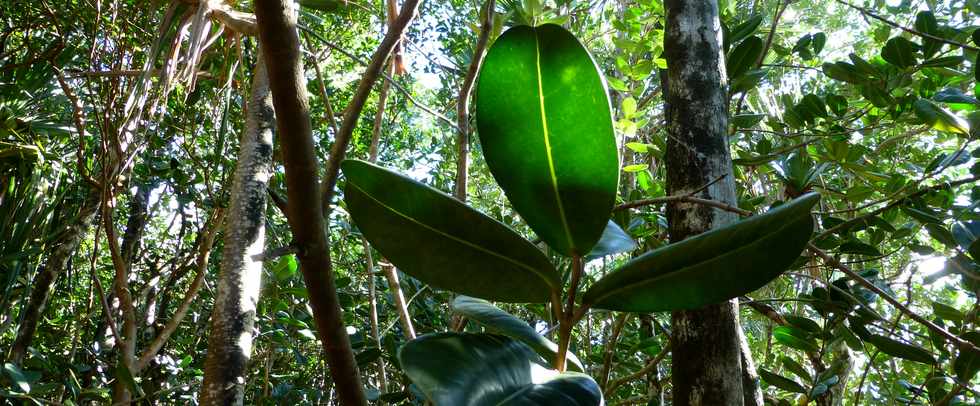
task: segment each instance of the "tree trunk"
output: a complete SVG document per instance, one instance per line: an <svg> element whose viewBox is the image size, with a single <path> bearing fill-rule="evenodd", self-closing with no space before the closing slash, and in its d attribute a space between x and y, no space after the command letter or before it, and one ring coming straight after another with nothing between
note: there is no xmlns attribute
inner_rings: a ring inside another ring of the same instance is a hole
<svg viewBox="0 0 980 406"><path fill-rule="evenodd" d="M18 331L9 353L8 362L20 365L25 357L28 348L31 344L37 328L57 279L70 263L72 255L75 251L84 235L88 232L99 206L100 200L100 192L91 188L83 201L76 217L63 221L75 223L53 240L50 245L46 263L43 268L34 279L29 299L24 311Z"/></svg>
<svg viewBox="0 0 980 406"><path fill-rule="evenodd" d="M200 398L201 405L243 405L247 366L251 355L252 337L258 299L263 261L254 257L263 252L267 186L272 170L273 131L275 118L265 63L260 53L255 65L247 108L246 131L242 138L231 196L215 302L213 309L204 377Z"/></svg>
<svg viewBox="0 0 980 406"><path fill-rule="evenodd" d="M351 104L331 152L324 185L318 185L319 165L316 158L297 27L296 4L290 0L262 0L254 2L259 31L260 45L268 64L270 88L277 117L277 126L283 159L288 201L287 218L298 253L297 257L307 290L318 332L329 363L330 375L336 385L340 405L367 405L360 376L344 323L342 310L337 293L324 213L328 208L339 171L339 164L346 154L346 147L366 96L356 104ZM378 75L401 31L393 28L386 37L372 61L370 74ZM410 0L398 20L400 28L408 24L419 3ZM370 92L370 84L364 76L358 87L357 97Z"/></svg>
<svg viewBox="0 0 980 406"><path fill-rule="evenodd" d="M666 113L668 126L666 147L667 194L672 195L690 193L717 179L724 178L700 192L697 196L735 205L736 201L730 153L727 140L727 96L718 5L716 1L667 0L665 4L667 19L665 38L665 54L667 62ZM743 398L737 302L729 301L692 310L673 311L671 344L673 349L672 365L673 404L678 406L697 405L743 405ZM676 242L736 221L737 215L711 207L686 203L674 203L667 206L670 241Z"/></svg>
<svg viewBox="0 0 980 406"><path fill-rule="evenodd" d="M120 246L120 253L125 269L125 277L121 280L117 277L115 284L117 291L124 289L128 291L129 287L127 282L143 232L148 216L148 204L150 188L145 185L140 185L129 200L127 224ZM135 311L132 307L128 312L126 306L122 306L122 299L120 309L123 313L123 342L115 344L118 355L133 376L139 375L134 363L137 340L137 328ZM126 403L132 399L132 394L127 383L117 375L113 389L113 404ZM104 218L107 223L112 221Z"/></svg>

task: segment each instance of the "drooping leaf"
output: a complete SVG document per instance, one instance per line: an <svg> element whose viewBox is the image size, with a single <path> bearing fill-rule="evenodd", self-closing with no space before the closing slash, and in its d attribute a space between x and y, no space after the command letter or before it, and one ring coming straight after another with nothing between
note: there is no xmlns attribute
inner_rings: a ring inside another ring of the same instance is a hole
<svg viewBox="0 0 980 406"><path fill-rule="evenodd" d="M740 41L755 33L763 21L764 17L765 16L756 14L750 17L730 30L728 37L724 39L726 47L730 44L739 42Z"/></svg>
<svg viewBox="0 0 980 406"><path fill-rule="evenodd" d="M299 2L301 6L327 12L334 11L343 7L346 7L348 2L344 0L300 0Z"/></svg>
<svg viewBox="0 0 980 406"><path fill-rule="evenodd" d="M779 359L784 368L789 371L801 378L805 381L812 381L812 375L801 364L789 357L785 356L781 356Z"/></svg>
<svg viewBox="0 0 980 406"><path fill-rule="evenodd" d="M962 349L953 364L953 368L960 380L964 382L970 382L980 369L980 353L967 349ZM975 345L980 345L980 332L971 331L963 334L961 338Z"/></svg>
<svg viewBox="0 0 980 406"><path fill-rule="evenodd" d="M758 372L762 380L769 384L785 391L797 393L806 393L806 389L800 384L793 379L787 378L767 370L759 367Z"/></svg>
<svg viewBox="0 0 980 406"><path fill-rule="evenodd" d="M917 31L935 36L939 36L938 25L937 21L934 15L931 11L922 11L917 14L914 25ZM927 38L923 38L923 53L926 58L930 58L941 48L942 44L941 42Z"/></svg>
<svg viewBox="0 0 980 406"><path fill-rule="evenodd" d="M7 375L20 390L24 393L29 393L31 390L31 386L29 381L21 369L16 365L12 363L4 363L4 371Z"/></svg>
<svg viewBox="0 0 980 406"><path fill-rule="evenodd" d="M866 340L872 344L882 352L891 356L925 364L935 364L935 360L931 353L923 348L915 345L903 343L881 335L872 335Z"/></svg>
<svg viewBox="0 0 980 406"><path fill-rule="evenodd" d="M558 352L558 345L539 334L529 325L525 322L484 300L461 295L455 298L452 305L454 311L481 325L488 331L515 339L527 345L544 359L549 361L554 360ZM580 361L573 352L567 353L568 368L580 372L585 371Z"/></svg>
<svg viewBox="0 0 980 406"><path fill-rule="evenodd" d="M589 53L573 35L560 26L546 24L536 27L520 26L511 28L496 40L488 52L480 74L477 91L476 112L480 140L489 169L519 214L548 246L565 255L586 255L600 238L615 202L619 171L619 165L608 96L602 77Z"/></svg>
<svg viewBox="0 0 980 406"><path fill-rule="evenodd" d="M733 80L738 78L748 71L756 62L763 51L764 45L764 41L755 35L747 38L736 46L729 54L726 63L728 77Z"/></svg>
<svg viewBox="0 0 980 406"><path fill-rule="evenodd" d="M819 345L803 330L795 327L787 326L776 326L773 331L773 338L779 343L795 349L808 352L819 352Z"/></svg>
<svg viewBox="0 0 980 406"><path fill-rule="evenodd" d="M965 120L962 119L945 109L941 108L930 101L923 99L919 99L913 103L913 108L917 117L925 123L940 131L956 133L964 136L969 135L969 127Z"/></svg>
<svg viewBox="0 0 980 406"><path fill-rule="evenodd" d="M599 258L605 256L629 251L636 248L636 242L617 224L613 221L609 220L601 238L586 257L589 259Z"/></svg>
<svg viewBox="0 0 980 406"><path fill-rule="evenodd" d="M766 118L764 114L742 114L731 117L731 123L737 128L749 128L759 123L762 119Z"/></svg>
<svg viewBox="0 0 980 406"><path fill-rule="evenodd" d="M915 55L915 49L917 45L902 37L894 37L888 41L881 51L881 55L884 60L900 68L905 68L913 66L917 63L917 59Z"/></svg>
<svg viewBox="0 0 980 406"><path fill-rule="evenodd" d="M829 77L833 79L853 84L864 84L868 77L861 73L851 64L844 62L837 62L835 63L823 63L822 68L823 72Z"/></svg>
<svg viewBox="0 0 980 406"><path fill-rule="evenodd" d="M415 385L436 405L481 406L485 405L596 406L602 404L601 389L591 377L577 372L559 373L544 366L539 356L521 342L502 336L487 334L440 333L423 336L406 344L399 350L398 357L404 371Z"/></svg>
<svg viewBox="0 0 980 406"><path fill-rule="evenodd" d="M583 296L583 304L610 310L638 312L652 312L679 309L690 309L732 298L758 289L776 277L795 261L809 240L813 227L810 209L819 199L819 195L809 194L763 214L688 239L650 252L633 260L596 282Z"/></svg>
<svg viewBox="0 0 980 406"><path fill-rule="evenodd" d="M402 175L363 161L347 160L341 165L347 180L345 198L348 210L355 223L370 243L402 271L436 287L487 299L505 302L547 302L551 291L559 286L558 274L541 251L507 227L445 194Z"/></svg>
<svg viewBox="0 0 980 406"><path fill-rule="evenodd" d="M859 241L849 241L842 244L838 247L838 251L843 254L874 256L881 256L882 254L875 246Z"/></svg>

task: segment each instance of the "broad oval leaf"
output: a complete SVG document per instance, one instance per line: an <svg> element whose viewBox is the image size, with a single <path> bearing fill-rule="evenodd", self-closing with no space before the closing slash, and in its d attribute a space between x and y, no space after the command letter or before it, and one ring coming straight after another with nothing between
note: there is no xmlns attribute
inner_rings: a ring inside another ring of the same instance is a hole
<svg viewBox="0 0 980 406"><path fill-rule="evenodd" d="M729 54L726 63L727 74L729 79L737 79L755 65L764 48L764 41L755 35L747 38L736 46Z"/></svg>
<svg viewBox="0 0 980 406"><path fill-rule="evenodd" d="M750 218L650 252L633 260L596 282L583 296L583 304L599 308L620 311L649 312L695 308L729 299L758 289L779 275L798 258L812 234L813 226L810 210L819 199L817 194L808 194L761 215Z"/></svg>
<svg viewBox="0 0 980 406"><path fill-rule="evenodd" d="M460 295L455 298L452 304L452 309L456 312L481 325L488 331L515 339L525 344L546 360L554 360L558 352L558 345L539 334L526 322L495 306L491 303L482 299ZM585 369L581 362L570 350L567 355L569 369L581 372Z"/></svg>
<svg viewBox="0 0 980 406"><path fill-rule="evenodd" d="M891 356L917 362L931 365L936 363L935 359L929 351L919 346L903 343L881 335L870 335L866 340L882 352Z"/></svg>
<svg viewBox="0 0 980 406"><path fill-rule="evenodd" d="M940 131L957 133L963 135L969 135L969 125L962 119L947 110L942 108L927 100L923 99L919 99L913 103L913 108L917 117L925 123Z"/></svg>
<svg viewBox="0 0 980 406"><path fill-rule="evenodd" d="M800 384L793 379L787 378L767 370L759 367L758 372L762 380L769 384L785 391L799 393L807 393L806 389Z"/></svg>
<svg viewBox="0 0 980 406"><path fill-rule="evenodd" d="M374 247L404 272L430 285L468 295L504 302L545 302L549 300L551 291L559 286L559 276L547 258L539 249L507 227L441 192L397 173L363 161L347 160L341 166L346 177L345 200L352 218L363 234Z"/></svg>
<svg viewBox="0 0 980 406"><path fill-rule="evenodd" d="M588 259L593 259L605 256L629 251L636 248L636 243L618 224L611 220L609 220L605 229L598 243L594 246L592 250L586 257Z"/></svg>
<svg viewBox="0 0 980 406"><path fill-rule="evenodd" d="M764 20L764 15L757 14L750 17L743 22L731 29L727 38L724 38L724 43L726 50L730 44L738 42L750 35L754 34Z"/></svg>
<svg viewBox="0 0 980 406"><path fill-rule="evenodd" d="M980 369L980 354L970 349L962 349L954 361L953 368L960 380L964 382L970 382ZM961 338L970 342L976 345L980 344L980 332L971 331L963 334Z"/></svg>
<svg viewBox="0 0 980 406"><path fill-rule="evenodd" d="M819 346L811 336L803 330L795 327L787 326L776 326L773 331L773 337L778 343L806 352L819 352Z"/></svg>
<svg viewBox="0 0 980 406"><path fill-rule="evenodd" d="M480 140L489 169L516 210L542 240L558 252L568 256L587 254L600 238L615 202L619 171L619 161L608 94L602 76L590 54L574 36L559 25L547 24L535 27L521 26L511 28L496 40L488 52L480 73L476 103L476 114Z"/></svg>
<svg viewBox="0 0 980 406"><path fill-rule="evenodd" d="M506 337L488 334L448 333L438 333L421 337L406 344L399 350L398 357L404 371L414 384L436 405L482 406L487 405L540 405L598 406L603 403L601 391L597 383L588 376L577 372L559 373L542 365L539 357L524 344Z"/></svg>
<svg viewBox="0 0 980 406"><path fill-rule="evenodd" d="M886 45L882 48L881 55L884 60L900 68L905 68L913 66L917 63L917 59L915 55L915 49L917 45L902 37L895 37L887 41Z"/></svg>

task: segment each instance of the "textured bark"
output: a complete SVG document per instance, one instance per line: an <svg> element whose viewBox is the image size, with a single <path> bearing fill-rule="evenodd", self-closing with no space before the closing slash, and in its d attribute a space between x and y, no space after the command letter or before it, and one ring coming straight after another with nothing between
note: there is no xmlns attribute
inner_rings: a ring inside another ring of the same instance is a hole
<svg viewBox="0 0 980 406"><path fill-rule="evenodd" d="M742 385L744 406L764 406L764 398L760 383L760 378L751 354L751 349L743 330L737 329L740 347L742 375Z"/></svg>
<svg viewBox="0 0 980 406"><path fill-rule="evenodd" d="M665 4L667 19L665 38L665 54L668 65L666 90L668 134L666 153L667 195L676 195L692 192L721 177L725 177L699 193L699 197L731 204L736 203L730 153L727 140L727 98L718 4L714 1L667 0ZM673 404L678 406L697 405L743 405L737 302L729 301L692 310L673 312L671 344L673 348L672 366ZM670 241L676 242L736 221L737 215L712 207L684 202L674 202L667 207Z"/></svg>
<svg viewBox="0 0 980 406"><path fill-rule="evenodd" d="M267 189L272 169L272 147L275 118L265 64L260 54L254 69L247 111L246 130L241 142L231 195L215 302L212 314L204 378L200 398L201 405L242 405L247 366L251 356L253 332L256 308L260 291L262 260L255 256L262 253L264 246L264 232Z"/></svg>
<svg viewBox="0 0 980 406"><path fill-rule="evenodd" d="M99 206L99 190L91 189L82 203L76 217L62 220L62 222L75 222L50 243L45 265L34 279L29 299L24 309L22 319L14 342L11 347L7 361L20 366L25 356L28 348L32 342L37 328L57 279L70 263L72 254L78 246L83 236L88 232Z"/></svg>
<svg viewBox="0 0 980 406"><path fill-rule="evenodd" d="M297 27L295 4L292 0L261 0L255 2L255 10L258 21L261 49L268 64L270 88L277 117L277 124L286 178L288 204L287 218L297 250L297 255L319 335L326 353L331 377L336 385L339 402L343 406L367 404L360 376L344 323L333 272L324 210L332 195L340 162L346 154L346 147L363 103L351 106L335 142L323 187L318 184L319 165L316 158ZM400 34L393 31L385 39L375 56L382 55L373 73L376 77ZM398 21L404 28L418 4L409 0ZM359 97L367 79L366 75L360 83L355 97ZM387 45L387 51L380 52Z"/></svg>

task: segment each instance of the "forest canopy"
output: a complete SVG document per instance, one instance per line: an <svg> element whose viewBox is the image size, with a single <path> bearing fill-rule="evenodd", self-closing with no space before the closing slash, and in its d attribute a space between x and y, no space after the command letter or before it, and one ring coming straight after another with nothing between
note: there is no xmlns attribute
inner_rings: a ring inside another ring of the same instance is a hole
<svg viewBox="0 0 980 406"><path fill-rule="evenodd" d="M968 405L980 399L980 0L143 0L11 1L0 2L0 381L2 404L677 405Z"/></svg>

